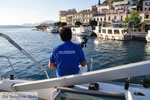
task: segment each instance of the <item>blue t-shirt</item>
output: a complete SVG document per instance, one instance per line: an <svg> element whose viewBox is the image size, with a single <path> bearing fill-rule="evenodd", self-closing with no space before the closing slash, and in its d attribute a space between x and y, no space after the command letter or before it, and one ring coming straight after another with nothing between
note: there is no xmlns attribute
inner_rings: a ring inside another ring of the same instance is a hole
<svg viewBox="0 0 150 100"><path fill-rule="evenodd" d="M79 73L79 63L85 61L85 57L83 52L81 46L78 45L71 42L72 41L66 41L68 42L64 42L54 48L53 49L50 56L50 62L52 63L56 63L57 70L56 75L57 73L57 77L68 75L77 74Z"/></svg>

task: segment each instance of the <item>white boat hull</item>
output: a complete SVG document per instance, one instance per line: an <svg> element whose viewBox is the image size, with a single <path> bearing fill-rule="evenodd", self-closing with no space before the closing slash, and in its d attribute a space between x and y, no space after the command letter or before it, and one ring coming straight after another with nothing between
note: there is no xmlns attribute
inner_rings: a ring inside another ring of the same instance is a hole
<svg viewBox="0 0 150 100"><path fill-rule="evenodd" d="M126 29L124 28L118 28L104 27L95 27L97 28L93 31L96 33L97 37L106 39L107 41L107 39L118 40L132 40L132 35L128 33L123 33L122 31ZM102 31L105 30L105 33ZM116 32L115 31L117 31L117 35Z"/></svg>
<svg viewBox="0 0 150 100"><path fill-rule="evenodd" d="M59 30L58 27L54 26L56 27L52 26L54 27L47 27L46 32L51 33L58 33Z"/></svg>
<svg viewBox="0 0 150 100"><path fill-rule="evenodd" d="M72 32L73 35L77 35L86 36L90 36L92 32L92 28L90 27L81 26L79 27L73 27L71 28Z"/></svg>
<svg viewBox="0 0 150 100"><path fill-rule="evenodd" d="M146 36L146 41L149 42L150 42L150 30L149 30L147 35Z"/></svg>

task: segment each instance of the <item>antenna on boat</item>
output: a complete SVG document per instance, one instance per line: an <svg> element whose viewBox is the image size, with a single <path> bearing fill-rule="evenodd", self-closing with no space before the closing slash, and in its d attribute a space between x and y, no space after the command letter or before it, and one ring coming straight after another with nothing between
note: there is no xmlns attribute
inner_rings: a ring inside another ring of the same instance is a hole
<svg viewBox="0 0 150 100"><path fill-rule="evenodd" d="M43 66L30 55L16 43L8 36L4 34L0 33L0 36L5 38L6 39L15 47L21 52L28 58L41 68L45 73L48 79L49 79L48 73L47 72L44 68L44 66Z"/></svg>

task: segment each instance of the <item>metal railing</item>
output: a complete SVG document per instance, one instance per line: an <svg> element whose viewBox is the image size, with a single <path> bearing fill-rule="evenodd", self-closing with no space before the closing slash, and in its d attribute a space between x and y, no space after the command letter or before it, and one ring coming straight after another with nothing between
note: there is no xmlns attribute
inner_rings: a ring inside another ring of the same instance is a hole
<svg viewBox="0 0 150 100"><path fill-rule="evenodd" d="M47 72L44 68L44 66L43 66L37 61L29 54L16 43L8 36L2 33L0 33L0 37L2 37L9 41L14 47L15 47L29 59L32 61L42 69L45 73L47 78L49 79L48 73Z"/></svg>
<svg viewBox="0 0 150 100"><path fill-rule="evenodd" d="M3 58L7 59L8 62L13 72L17 79L17 76L14 68L13 67L13 66L9 59L11 58L6 56L1 56L0 54L0 58Z"/></svg>

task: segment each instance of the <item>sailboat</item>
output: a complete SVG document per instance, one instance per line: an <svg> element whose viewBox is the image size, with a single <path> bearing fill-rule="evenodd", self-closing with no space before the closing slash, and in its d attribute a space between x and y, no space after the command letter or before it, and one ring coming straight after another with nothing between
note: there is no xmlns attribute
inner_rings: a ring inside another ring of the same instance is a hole
<svg viewBox="0 0 150 100"><path fill-rule="evenodd" d="M21 52L42 69L47 77L47 79L39 80L28 80L16 79L12 74L9 79L5 79L1 78L0 83L0 94L7 93L7 95L14 95L14 93L18 95L19 95L18 98L25 97L31 93L33 92L37 93L37 99L36 96L30 96L36 98L27 98L22 100L36 100L34 99L43 100L149 100L150 96L150 80L146 77L143 81L143 85L131 84L130 82L132 77L142 76L150 74L150 60L134 63L114 67L95 71L87 72L79 74L66 76L57 78L49 78L47 72L42 65L38 62L30 55L16 43L8 36L2 33L0 33L0 37L2 37L6 39ZM112 80L123 79L127 77L127 81L123 83L120 83L112 82ZM2 100L8 96L2 95ZM6 57L4 56L0 56L1 57ZM17 96L14 96L14 98L17 97Z"/></svg>

